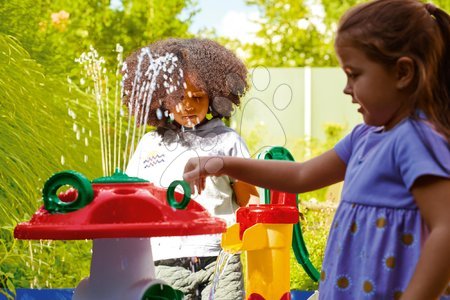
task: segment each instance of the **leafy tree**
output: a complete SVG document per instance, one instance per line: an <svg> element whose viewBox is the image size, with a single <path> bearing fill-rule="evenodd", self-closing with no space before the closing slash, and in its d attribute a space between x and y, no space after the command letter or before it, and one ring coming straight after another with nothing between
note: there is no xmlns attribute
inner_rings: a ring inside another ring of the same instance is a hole
<svg viewBox="0 0 450 300"><path fill-rule="evenodd" d="M336 64L330 37L325 31L321 31L318 27L311 22L313 15L311 11L304 1L292 0L271 1L267 0L247 0L246 4L257 6L262 19L259 22L261 29L257 32L257 36L260 42L247 46L246 50L250 53L249 64L253 66L258 65L264 65L270 67L289 67L310 65L311 66L327 66Z"/></svg>
<svg viewBox="0 0 450 300"><path fill-rule="evenodd" d="M0 32L15 36L22 44L32 57L45 67L45 72L53 74L74 72L75 66L74 60L91 45L99 51L111 66L115 61L114 49L117 42L129 51L163 38L170 36L183 37L189 36L188 29L196 12L194 8L195 0L175 0L171 1L157 0L144 1L132 0L124 0L119 3L123 6L116 8L111 6L110 0L97 0L93 1L75 0L11 0L0 2ZM181 12L186 9L185 19L181 19Z"/></svg>
<svg viewBox="0 0 450 300"><path fill-rule="evenodd" d="M450 1L448 0L432 0L431 3L433 3L450 14Z"/></svg>
<svg viewBox="0 0 450 300"><path fill-rule="evenodd" d="M338 65L333 46L333 38L339 19L348 9L357 4L367 2L367 0L318 0L314 1L323 5L325 13L322 21L324 28L320 28L313 20L316 18L305 0L281 0L277 1L265 0L246 0L247 5L258 7L261 19L258 23L262 27L257 33L258 43L237 46L236 41L218 38L232 49L242 49L247 52L249 66L263 65L269 67L334 66ZM450 12L450 0L433 0L434 4Z"/></svg>
<svg viewBox="0 0 450 300"><path fill-rule="evenodd" d="M367 0L320 0L323 6L325 11L325 15L324 22L329 29L335 29L340 18L347 10L359 3L368 2Z"/></svg>
<svg viewBox="0 0 450 300"><path fill-rule="evenodd" d="M339 19L348 9L357 4L369 1L365 0L321 0L322 4L324 7L326 14L324 22L328 27L333 28L337 23ZM448 12L450 12L450 0L431 0L434 4Z"/></svg>

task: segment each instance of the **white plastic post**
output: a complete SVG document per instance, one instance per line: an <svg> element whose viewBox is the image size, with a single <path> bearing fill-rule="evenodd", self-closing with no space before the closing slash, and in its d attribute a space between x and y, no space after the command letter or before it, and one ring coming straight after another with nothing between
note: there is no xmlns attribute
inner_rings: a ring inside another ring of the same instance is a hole
<svg viewBox="0 0 450 300"><path fill-rule="evenodd" d="M141 299L147 288L155 283L155 273L151 247L150 238L112 238L110 239L97 239L93 240L92 258L91 265L90 276L82 280L75 290L73 300L121 300L125 299L136 300Z"/></svg>

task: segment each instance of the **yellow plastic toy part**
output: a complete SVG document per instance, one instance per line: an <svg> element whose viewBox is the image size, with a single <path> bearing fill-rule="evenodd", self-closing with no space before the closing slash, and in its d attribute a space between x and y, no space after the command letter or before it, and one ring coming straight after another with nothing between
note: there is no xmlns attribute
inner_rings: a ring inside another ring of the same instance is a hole
<svg viewBox="0 0 450 300"><path fill-rule="evenodd" d="M240 224L235 224L228 228L222 239L222 247L227 251L233 253L240 251L247 251L247 259L245 284L245 288L247 297L255 293L261 296L265 299L281 299L286 293L290 291L290 249L292 241L293 224L264 224L258 223L245 230L241 241L239 234L240 232Z"/></svg>

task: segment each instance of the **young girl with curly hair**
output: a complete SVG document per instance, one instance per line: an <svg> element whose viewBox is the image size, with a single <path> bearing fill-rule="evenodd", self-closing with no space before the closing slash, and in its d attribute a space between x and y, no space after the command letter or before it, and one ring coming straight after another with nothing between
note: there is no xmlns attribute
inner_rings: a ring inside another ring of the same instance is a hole
<svg viewBox="0 0 450 300"><path fill-rule="evenodd" d="M200 187L207 176L227 175L262 187L295 193L303 193L345 180L341 202L336 212L328 238L319 287L319 298L324 300L381 299L450 299L450 41L450 16L444 11L431 4L425 4L416 0L376 0L361 4L348 11L341 19L338 28L335 47L341 66L348 79L344 91L358 107L358 112L362 114L364 123L357 126L331 150L306 162L267 161L226 157L205 157L190 159L185 168L185 179Z"/></svg>
<svg viewBox="0 0 450 300"><path fill-rule="evenodd" d="M129 163L126 173L131 176L136 176L148 180L158 186L167 187L173 180L182 179L184 166L189 158L212 155L249 157L249 153L243 140L235 131L225 125L222 120L230 117L235 106L240 105L240 99L248 89L247 78L248 72L244 64L230 51L213 41L205 39L167 39L152 44L135 52L126 59L123 73L124 101L136 118L136 123L153 125L157 129L145 134L140 141ZM208 299L217 257L220 251L221 234L199 236L152 238L153 257L156 265L156 276L185 294L185 299ZM204 191L201 195L193 196L194 200L201 204L211 215L222 218L230 225L234 223L236 209L247 204L251 195L258 195L254 187L227 176L209 177L203 187ZM240 258L236 255L230 259L215 291L214 299L243 299L243 285Z"/></svg>

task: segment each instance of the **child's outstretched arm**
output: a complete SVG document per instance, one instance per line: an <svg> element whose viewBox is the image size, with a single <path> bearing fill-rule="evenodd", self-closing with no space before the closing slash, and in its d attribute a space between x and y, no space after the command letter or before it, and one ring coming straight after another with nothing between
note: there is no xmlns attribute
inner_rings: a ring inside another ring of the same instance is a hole
<svg viewBox="0 0 450 300"><path fill-rule="evenodd" d="M414 274L409 285L401 299L406 299L410 300L419 299L438 299L439 295L443 293L449 282L450 278L450 179L446 179L434 176L426 176L418 179L412 188L412 192L422 215L429 229L430 233L425 243Z"/></svg>
<svg viewBox="0 0 450 300"><path fill-rule="evenodd" d="M226 156L200 157L191 158L185 166L184 175L184 179L190 183L192 187L196 186L200 191L203 190L204 178L208 176L215 176L226 175L253 185L265 188L294 193L301 193L317 189L343 180L345 175L346 166L333 149L323 154L306 162L300 163L286 161L249 159Z"/></svg>

